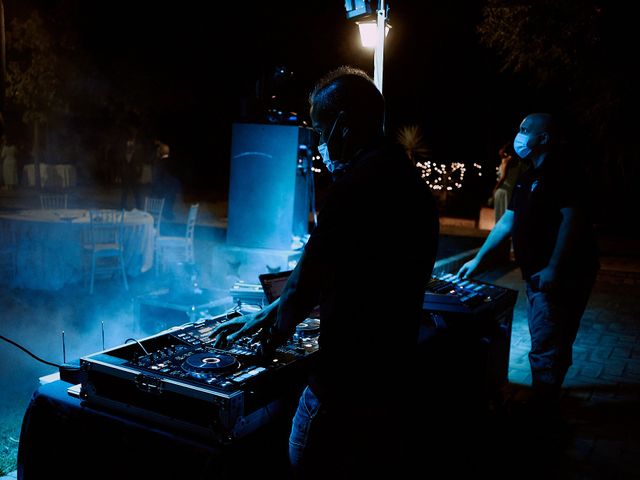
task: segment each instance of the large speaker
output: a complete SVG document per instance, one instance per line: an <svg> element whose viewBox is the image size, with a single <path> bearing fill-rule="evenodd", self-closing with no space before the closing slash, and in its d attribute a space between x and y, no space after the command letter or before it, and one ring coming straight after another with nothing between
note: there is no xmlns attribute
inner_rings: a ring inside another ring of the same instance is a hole
<svg viewBox="0 0 640 480"><path fill-rule="evenodd" d="M238 247L286 250L291 249L293 236L302 237L308 233L309 203L308 175L312 175L309 167L312 137L310 129L291 125L255 124L238 124L233 124L232 135L230 185L228 211L227 246Z"/></svg>

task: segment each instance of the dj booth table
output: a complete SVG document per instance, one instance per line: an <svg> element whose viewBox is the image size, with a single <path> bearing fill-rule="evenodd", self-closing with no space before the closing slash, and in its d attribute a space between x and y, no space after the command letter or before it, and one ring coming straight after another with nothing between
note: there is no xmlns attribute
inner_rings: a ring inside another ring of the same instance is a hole
<svg viewBox="0 0 640 480"><path fill-rule="evenodd" d="M220 445L206 439L165 428L154 427L143 420L92 406L68 394L69 383L60 380L40 386L35 392L24 416L18 454L18 478L24 480L36 480L48 478L83 479L222 479L257 478L258 474L266 478L288 478L288 462L287 455L289 426L286 421L274 423L232 445Z"/></svg>
<svg viewBox="0 0 640 480"><path fill-rule="evenodd" d="M298 390L299 377L318 350L318 341L304 340L302 351L298 342L292 340L268 363L253 362L251 353L242 341L223 352L202 345L217 321L229 318L227 314L195 324L171 330L80 359L85 377L82 384L85 401L69 394L68 388L79 386L59 380L42 386L36 391L24 416L19 449L18 468L19 480L38 480L44 478L195 479L288 478L288 435ZM475 426L466 433L477 431L475 418L482 419L487 407L507 378L512 315L517 292L488 284L444 278L432 280L425 296L422 346L417 365L421 373L417 383L425 416L425 432L439 432L443 435L430 447L442 445L444 454L460 440L460 433L467 423ZM219 363L239 355L239 370L212 376L215 382L203 381L198 375L216 372L204 356ZM203 436L203 430L231 439L228 444ZM239 399L243 402L247 430L236 413ZM269 406L282 400L281 415L274 416ZM159 376L166 365L173 365L173 376ZM410 410L401 414L402 421L417 419ZM148 349L143 357L136 354L145 343ZM208 430L210 425L218 425L216 433ZM202 422L211 416L214 422Z"/></svg>

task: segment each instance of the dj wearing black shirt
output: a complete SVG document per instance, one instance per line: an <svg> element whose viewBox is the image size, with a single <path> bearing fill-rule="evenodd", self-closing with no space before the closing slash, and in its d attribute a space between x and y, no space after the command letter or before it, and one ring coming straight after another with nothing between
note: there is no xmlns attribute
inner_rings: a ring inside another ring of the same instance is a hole
<svg viewBox="0 0 640 480"><path fill-rule="evenodd" d="M554 137L554 126L550 114L537 113L527 116L521 123L519 132L513 141L516 154L532 163L533 168L524 173L517 182L508 209L495 226L475 258L463 265L457 275L465 278L473 275L491 252L512 235L516 262L520 267L526 283L528 306L527 312L531 339L530 361L533 393L531 412L549 417L557 415L561 386L572 361L572 347L599 267L595 240L584 190L584 181L578 171L559 150Z"/></svg>
<svg viewBox="0 0 640 480"><path fill-rule="evenodd" d="M262 328L266 342L272 346L283 343L316 306L320 306L320 352L294 417L290 439L290 460L295 473L302 478L331 475L337 478L360 478L365 471L378 474L391 473L398 468L403 448L403 429L407 422L401 407L407 408L407 394L415 377L411 375L412 358L416 348L424 294L434 264L438 238L438 214L430 190L420 178L416 168L399 146L387 143L383 133L384 103L382 95L367 75L360 70L342 67L321 80L310 95L312 125L320 136L319 151L334 180L307 244L279 299L255 315L241 317L222 324L212 334L219 342L232 340Z"/></svg>

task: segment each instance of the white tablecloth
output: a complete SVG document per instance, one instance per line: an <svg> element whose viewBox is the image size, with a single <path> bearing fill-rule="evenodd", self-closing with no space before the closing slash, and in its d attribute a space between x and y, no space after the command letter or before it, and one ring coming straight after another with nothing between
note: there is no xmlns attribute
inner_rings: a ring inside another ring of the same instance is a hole
<svg viewBox="0 0 640 480"><path fill-rule="evenodd" d="M76 177L76 170L74 166L69 164L56 164L56 165L40 163L40 179L42 186L53 187L61 187L65 188L75 186L77 182ZM28 186L35 186L35 168L34 164L26 164L23 169L23 176L26 177Z"/></svg>
<svg viewBox="0 0 640 480"><path fill-rule="evenodd" d="M80 281L89 271L83 263L88 259L83 247L90 227L88 210L69 209L67 210L32 210L0 215L0 221L6 224L1 226L13 234L16 243L17 255L17 273L14 279L4 279L1 281L15 287L48 290L57 290L68 284ZM124 224L124 256L125 268L128 275L135 276L150 269L153 264L154 233L152 216L145 212L134 210L125 213Z"/></svg>

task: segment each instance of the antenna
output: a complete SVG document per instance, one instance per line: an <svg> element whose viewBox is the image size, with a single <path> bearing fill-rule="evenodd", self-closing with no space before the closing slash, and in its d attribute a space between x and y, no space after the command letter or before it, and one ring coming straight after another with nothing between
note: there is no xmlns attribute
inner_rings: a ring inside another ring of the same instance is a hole
<svg viewBox="0 0 640 480"><path fill-rule="evenodd" d="M105 340L104 327L104 323L105 322L101 321L101 330L102 346L102 350L105 350Z"/></svg>
<svg viewBox="0 0 640 480"><path fill-rule="evenodd" d="M63 363L66 363L66 351L65 338L65 334L63 329L62 334L62 341L63 359Z"/></svg>

